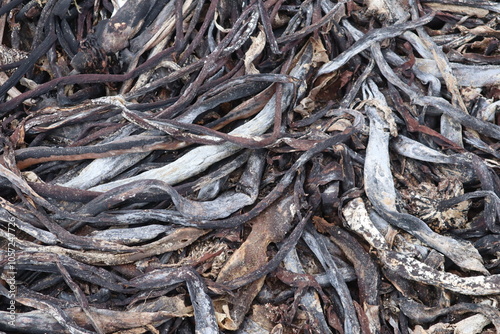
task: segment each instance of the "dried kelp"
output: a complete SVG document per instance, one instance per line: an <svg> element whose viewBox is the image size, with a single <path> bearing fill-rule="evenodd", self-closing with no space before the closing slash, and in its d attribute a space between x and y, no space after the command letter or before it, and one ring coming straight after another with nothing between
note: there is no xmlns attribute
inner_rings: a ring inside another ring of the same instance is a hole
<svg viewBox="0 0 500 334"><path fill-rule="evenodd" d="M0 331L11 333L317 333L492 333L500 329L499 299L500 291L500 133L499 94L500 66L498 4L487 1L410 0L350 1L228 0L12 1L0 6L0 144Z"/></svg>
<svg viewBox="0 0 500 334"><path fill-rule="evenodd" d="M280 242L291 227L291 223L293 219L296 208L293 202L293 196L288 196L267 209L260 215L249 222L252 224L252 231L248 236L244 243L236 250L221 269L217 278L218 283L231 281L259 268L265 264L266 260L266 250L271 242ZM227 299L215 300L214 303L217 319L221 328L232 330L236 330L244 320L245 315L248 311L254 298L260 291L264 282L265 276L246 286L241 288Z"/></svg>

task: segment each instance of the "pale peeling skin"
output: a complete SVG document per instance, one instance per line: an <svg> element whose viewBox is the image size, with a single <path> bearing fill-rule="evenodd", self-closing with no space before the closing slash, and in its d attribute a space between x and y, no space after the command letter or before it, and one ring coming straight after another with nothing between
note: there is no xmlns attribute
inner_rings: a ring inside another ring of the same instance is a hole
<svg viewBox="0 0 500 334"><path fill-rule="evenodd" d="M403 277L426 284L433 285L466 295L494 295L500 293L500 275L462 277L449 273L436 270L417 260L395 252L388 252L383 255L383 261L385 265Z"/></svg>
<svg viewBox="0 0 500 334"><path fill-rule="evenodd" d="M370 219L364 203L361 198L356 198L348 203L342 210L344 216L346 220L346 223L350 229L360 235L374 248L380 251L387 250L388 246L384 237L380 231L375 226Z"/></svg>
<svg viewBox="0 0 500 334"><path fill-rule="evenodd" d="M372 247L376 249L383 264L392 271L405 278L422 283L440 287L459 293L466 295L491 295L500 293L500 275L461 277L457 275L437 270L416 259L404 254L392 251L383 236L370 219L363 202L359 197L348 203L343 210L344 217L349 228L363 237Z"/></svg>
<svg viewBox="0 0 500 334"><path fill-rule="evenodd" d="M370 119L370 132L366 155L364 170L364 181L366 194L376 211L387 221L413 235L445 255L462 268L487 274L488 272L482 263L482 259L479 253L471 244L435 233L421 220L408 214L398 212L396 208L396 196L390 164L389 153L389 125L380 117L376 108L369 106L365 106L365 110ZM372 84L370 89L377 89ZM375 95L370 91L366 91L370 94Z"/></svg>

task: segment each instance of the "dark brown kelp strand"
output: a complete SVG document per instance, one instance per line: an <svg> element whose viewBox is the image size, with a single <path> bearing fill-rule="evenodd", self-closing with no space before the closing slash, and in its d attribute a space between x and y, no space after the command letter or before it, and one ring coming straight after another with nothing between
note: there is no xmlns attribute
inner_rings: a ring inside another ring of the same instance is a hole
<svg viewBox="0 0 500 334"><path fill-rule="evenodd" d="M500 6L492 1L452 0L305 0L230 0L11 1L0 6L0 267L0 333L131 333L340 334L344 333L493 334L500 329L500 113Z"/></svg>
<svg viewBox="0 0 500 334"><path fill-rule="evenodd" d="M0 88L0 97L3 97L5 93L21 79L39 59L43 54L45 54L52 45L56 40L56 35L52 34L47 36L43 42L34 50L30 53L29 57L22 62L22 63L12 75Z"/></svg>

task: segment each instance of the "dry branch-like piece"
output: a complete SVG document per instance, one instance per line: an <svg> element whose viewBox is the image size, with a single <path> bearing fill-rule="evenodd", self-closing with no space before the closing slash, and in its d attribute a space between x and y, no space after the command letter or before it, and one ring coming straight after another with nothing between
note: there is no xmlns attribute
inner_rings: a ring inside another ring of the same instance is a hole
<svg viewBox="0 0 500 334"><path fill-rule="evenodd" d="M0 160L0 306L0 330L19 333L222 333L386 333L491 332L499 330L500 178L499 5L491 1L413 0L406 1L286 0L137 0L27 1L13 0L0 7Z"/></svg>
<svg viewBox="0 0 500 334"><path fill-rule="evenodd" d="M435 285L467 295L484 295L497 294L500 290L500 275L482 276L467 277L465 278L449 273L440 272L413 258L407 255L389 250L389 246L380 232L372 223L361 199L353 200L347 208L343 211L347 222L352 229L363 236L368 242L380 252L380 257L385 266L402 276L409 279L418 281L427 284Z"/></svg>

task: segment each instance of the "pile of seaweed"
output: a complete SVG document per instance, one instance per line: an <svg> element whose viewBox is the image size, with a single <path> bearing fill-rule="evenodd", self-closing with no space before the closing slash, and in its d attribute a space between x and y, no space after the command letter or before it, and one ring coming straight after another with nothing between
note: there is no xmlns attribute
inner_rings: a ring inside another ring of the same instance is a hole
<svg viewBox="0 0 500 334"><path fill-rule="evenodd" d="M0 325L1 333L322 333L494 333L500 329L500 115L498 111L500 88L500 4L479 0L340 0L126 0L6 0L0 8L0 118L0 263L2 267Z"/></svg>

